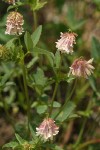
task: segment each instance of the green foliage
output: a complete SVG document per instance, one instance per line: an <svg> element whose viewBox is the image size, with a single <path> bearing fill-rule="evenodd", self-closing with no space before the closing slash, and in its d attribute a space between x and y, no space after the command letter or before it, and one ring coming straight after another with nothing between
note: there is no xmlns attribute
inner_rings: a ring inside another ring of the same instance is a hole
<svg viewBox="0 0 100 150"><path fill-rule="evenodd" d="M65 105L64 106L64 107L62 111L60 113L56 119L57 120L61 122L62 122L68 118L75 108L76 107L74 103L73 102L69 102Z"/></svg>
<svg viewBox="0 0 100 150"><path fill-rule="evenodd" d="M37 106L36 110L37 108L37 113L40 114L42 114L46 112L47 110L47 105L39 105L41 106Z"/></svg>
<svg viewBox="0 0 100 150"><path fill-rule="evenodd" d="M100 47L100 42L94 37L93 36L91 43L91 56L96 60L100 60L100 49L99 51Z"/></svg>
<svg viewBox="0 0 100 150"><path fill-rule="evenodd" d="M26 32L24 36L24 39L26 47L28 51L32 51L33 47L33 44L30 33L28 32Z"/></svg>
<svg viewBox="0 0 100 150"><path fill-rule="evenodd" d="M39 1L41 0L36 0L32 1L34 0L30 0L28 1L30 5L32 10L35 11L36 11L43 7L47 2L46 1L42 2Z"/></svg>
<svg viewBox="0 0 100 150"><path fill-rule="evenodd" d="M60 52L58 50L55 55L55 63L57 70L59 68L61 63L61 59Z"/></svg>
<svg viewBox="0 0 100 150"><path fill-rule="evenodd" d="M36 47L35 46L33 53L34 54L42 54L46 56L49 61L51 66L53 67L54 65L54 54L53 53L43 49Z"/></svg>
<svg viewBox="0 0 100 150"><path fill-rule="evenodd" d="M41 34L42 30L42 26L41 25L32 33L31 37L33 42L33 46L35 47L39 41Z"/></svg>
<svg viewBox="0 0 100 150"><path fill-rule="evenodd" d="M75 10L71 7L69 7L67 15L68 26L69 24L70 29L75 30L79 29L85 24L86 20L80 19L81 20L76 19L75 14Z"/></svg>
<svg viewBox="0 0 100 150"><path fill-rule="evenodd" d="M24 40L26 47L28 51L33 51L33 49L37 44L40 38L42 30L42 26L39 26L32 34L31 36L30 33L26 31L25 35L24 36Z"/></svg>
<svg viewBox="0 0 100 150"><path fill-rule="evenodd" d="M13 142L8 143L3 146L3 148L9 148L16 149L14 148L18 147L18 143L16 142L11 141Z"/></svg>

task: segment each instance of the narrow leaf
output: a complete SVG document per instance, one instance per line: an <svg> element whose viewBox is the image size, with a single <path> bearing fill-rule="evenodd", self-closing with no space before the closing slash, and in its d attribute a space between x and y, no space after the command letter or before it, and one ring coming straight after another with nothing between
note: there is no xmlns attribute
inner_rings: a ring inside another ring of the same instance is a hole
<svg viewBox="0 0 100 150"><path fill-rule="evenodd" d="M12 148L13 149L17 147L18 145L18 143L16 142L11 142L6 144L2 147L5 148Z"/></svg>
<svg viewBox="0 0 100 150"><path fill-rule="evenodd" d="M91 43L92 41L91 45L92 44L91 50L92 48L91 54L94 59L99 60L100 58L100 42L94 37L93 36Z"/></svg>
<svg viewBox="0 0 100 150"><path fill-rule="evenodd" d="M35 138L36 136L36 135L31 125L29 126L31 133L32 137Z"/></svg>
<svg viewBox="0 0 100 150"><path fill-rule="evenodd" d="M21 146L24 142L25 144L25 140L21 138L18 134L15 134L15 136L16 138L20 145L21 143Z"/></svg>
<svg viewBox="0 0 100 150"><path fill-rule="evenodd" d="M42 25L40 25L33 33L31 36L33 43L34 48L37 44L40 38L42 30Z"/></svg>
<svg viewBox="0 0 100 150"><path fill-rule="evenodd" d="M26 31L25 35L24 36L24 40L26 47L28 51L32 50L33 46L33 44L30 33Z"/></svg>
<svg viewBox="0 0 100 150"><path fill-rule="evenodd" d="M76 106L73 102L68 102L64 107L62 111L56 119L56 120L60 120L58 121L62 122L68 118L71 113L72 113Z"/></svg>
<svg viewBox="0 0 100 150"><path fill-rule="evenodd" d="M45 54L43 55L47 56L47 58L49 61L52 67L54 66L54 54L53 53L43 49L35 47L34 50L33 54Z"/></svg>
<svg viewBox="0 0 100 150"><path fill-rule="evenodd" d="M61 59L60 52L58 50L55 55L55 60L56 68L58 69L60 67Z"/></svg>

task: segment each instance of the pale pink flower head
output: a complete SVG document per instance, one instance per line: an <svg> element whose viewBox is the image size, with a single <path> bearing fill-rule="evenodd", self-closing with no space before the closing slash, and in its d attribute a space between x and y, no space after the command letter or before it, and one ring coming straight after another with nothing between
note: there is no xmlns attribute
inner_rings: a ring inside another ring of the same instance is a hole
<svg viewBox="0 0 100 150"><path fill-rule="evenodd" d="M23 31L23 27L22 27L24 23L23 16L19 13L15 11L12 12L11 11L7 18L6 29L5 34L14 35L21 35Z"/></svg>
<svg viewBox="0 0 100 150"><path fill-rule="evenodd" d="M15 5L15 0L6 0L7 3Z"/></svg>
<svg viewBox="0 0 100 150"><path fill-rule="evenodd" d="M61 32L60 38L61 37L56 43L56 48L63 53L69 53L67 54L71 53L72 55L73 51L73 47L75 43L76 45L76 40L75 42L77 34L75 33L69 32L63 33Z"/></svg>
<svg viewBox="0 0 100 150"><path fill-rule="evenodd" d="M44 119L44 120L40 125L37 129L36 127L37 133L36 131L37 136L41 136L44 140L44 141L48 141L46 140L51 139L52 141L53 137L53 136L57 135L59 131L59 127L57 126L56 125L54 120L50 118L48 118Z"/></svg>
<svg viewBox="0 0 100 150"><path fill-rule="evenodd" d="M70 69L69 76L70 74L80 77L88 78L88 76L90 76L93 72L94 67L92 66L93 58L88 61L87 61L83 58L79 58L75 60L71 66Z"/></svg>

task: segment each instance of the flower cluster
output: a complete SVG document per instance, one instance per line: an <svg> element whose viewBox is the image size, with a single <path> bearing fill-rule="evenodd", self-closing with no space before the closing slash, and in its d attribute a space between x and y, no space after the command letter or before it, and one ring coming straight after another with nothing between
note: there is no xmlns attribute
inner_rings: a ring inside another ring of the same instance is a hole
<svg viewBox="0 0 100 150"><path fill-rule="evenodd" d="M41 136L44 140L44 141L48 141L46 140L51 139L52 141L53 137L53 136L57 135L59 131L59 127L57 126L56 125L54 120L50 118L48 118L44 119L44 120L40 125L37 129L36 127L37 133L36 131L37 136Z"/></svg>
<svg viewBox="0 0 100 150"><path fill-rule="evenodd" d="M68 76L71 74L75 76L80 77L88 78L88 76L90 76L93 72L94 67L92 65L93 59L91 59L88 61L86 61L86 60L82 58L79 58L75 60L71 66L70 69ZM73 51L74 44L76 44L76 40L75 42L77 34L75 33L71 33L67 32L69 33L61 33L61 34L60 38L61 37L58 41L57 43L56 41L56 49L57 47L60 52L61 50L61 53L65 53L69 54L70 52L72 55Z"/></svg>
<svg viewBox="0 0 100 150"><path fill-rule="evenodd" d="M93 72L94 67L92 66L93 58L88 61L84 60L86 59L81 58L77 59L76 59L71 66L70 69L69 76L71 72L73 74L71 75L79 76L77 77L82 77L86 78L92 74L90 73L94 73Z"/></svg>
<svg viewBox="0 0 100 150"><path fill-rule="evenodd" d="M6 0L7 3L15 5L15 0Z"/></svg>
<svg viewBox="0 0 100 150"><path fill-rule="evenodd" d="M59 42L56 42L56 48L59 48L57 49L63 53L69 53L67 54L71 53L72 55L73 51L73 45L77 43L75 41L77 34L75 33L68 33L70 32L66 33L62 33L61 31L61 36L60 37L62 38L57 41Z"/></svg>
<svg viewBox="0 0 100 150"><path fill-rule="evenodd" d="M6 29L5 34L14 35L21 35L23 31L23 27L22 26L24 23L23 16L19 13L15 11L14 12L10 12L10 13L7 18Z"/></svg>

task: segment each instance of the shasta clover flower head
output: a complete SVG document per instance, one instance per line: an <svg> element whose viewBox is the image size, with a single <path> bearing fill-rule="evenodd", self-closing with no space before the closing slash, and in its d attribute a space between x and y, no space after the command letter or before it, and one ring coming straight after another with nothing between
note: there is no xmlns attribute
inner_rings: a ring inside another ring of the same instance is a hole
<svg viewBox="0 0 100 150"><path fill-rule="evenodd" d="M14 35L21 35L23 31L23 27L22 26L24 23L23 16L19 13L15 11L16 12L10 12L10 13L7 18L6 29L5 34Z"/></svg>
<svg viewBox="0 0 100 150"><path fill-rule="evenodd" d="M76 45L76 40L75 42L77 34L75 33L69 32L63 33L61 32L60 38L61 37L56 43L56 48L63 53L67 53L67 54L71 53L72 55L73 51L73 47L75 43Z"/></svg>
<svg viewBox="0 0 100 150"><path fill-rule="evenodd" d="M59 131L59 127L57 126L56 125L54 120L50 118L46 118L46 120L45 118L43 122L42 122L38 128L36 128L37 132L36 131L37 136L39 136L44 137L42 138L46 141L49 139L51 139L52 141L53 137L53 136L57 135Z"/></svg>
<svg viewBox="0 0 100 150"><path fill-rule="evenodd" d="M82 58L79 58L75 60L71 66L70 69L69 76L70 74L80 77L88 78L88 76L90 76L93 72L94 67L92 66L93 58L88 61L86 61L86 60Z"/></svg>
<svg viewBox="0 0 100 150"><path fill-rule="evenodd" d="M6 0L7 3L15 5L15 0Z"/></svg>

